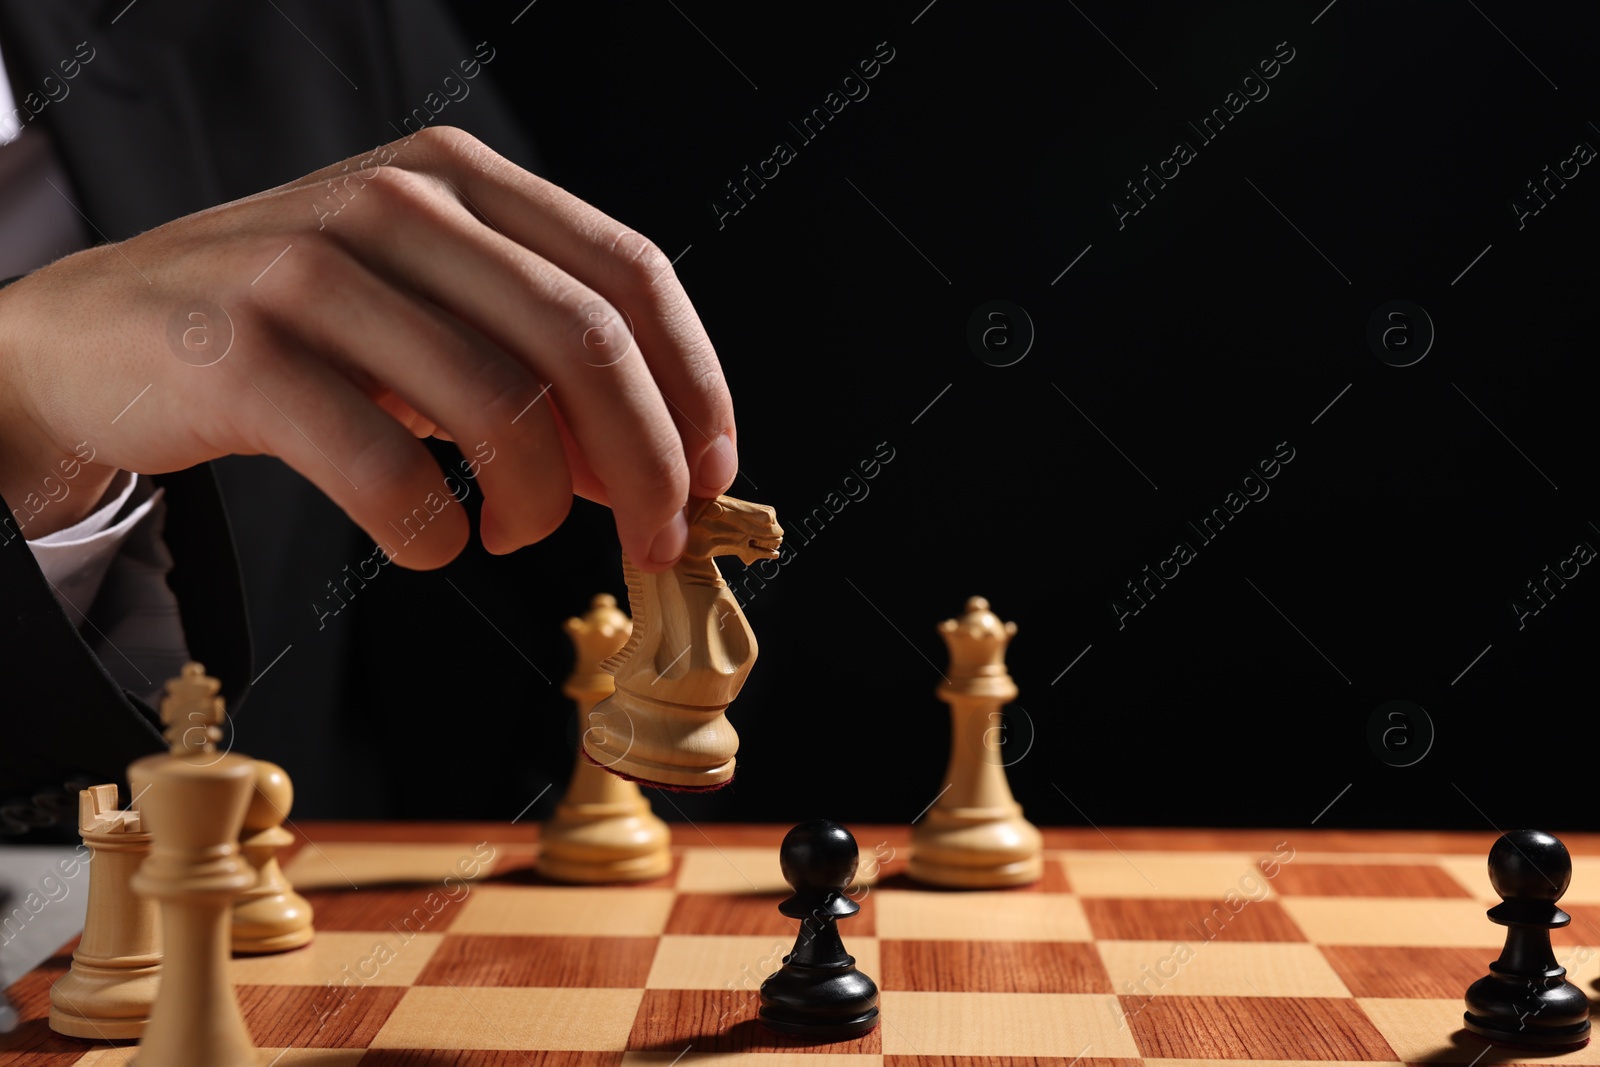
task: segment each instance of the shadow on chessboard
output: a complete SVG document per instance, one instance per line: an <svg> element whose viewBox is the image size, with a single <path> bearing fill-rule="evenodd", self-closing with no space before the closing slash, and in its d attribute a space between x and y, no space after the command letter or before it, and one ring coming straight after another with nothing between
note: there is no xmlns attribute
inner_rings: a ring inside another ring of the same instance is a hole
<svg viewBox="0 0 1600 1067"><path fill-rule="evenodd" d="M815 1039L786 1035L770 1030L753 1017L746 1017L720 1030L709 1029L704 1032L695 1032L689 1029L674 1029L670 1036L664 1035L658 1039L643 1038L632 1051L682 1054L688 1045L698 1053L722 1054L733 1053L777 1054L803 1051L842 1054L881 1054L881 1038L876 1030L855 1038L820 1045Z"/></svg>
<svg viewBox="0 0 1600 1067"><path fill-rule="evenodd" d="M1493 1046L1488 1044L1466 1029L1462 1027L1449 1035L1449 1044L1430 1049L1422 1055L1407 1061L1414 1063L1448 1063L1460 1067L1464 1063L1480 1065L1497 1065L1526 1062L1531 1058L1542 1060L1554 1054L1550 1050L1530 1046L1519 1048Z"/></svg>

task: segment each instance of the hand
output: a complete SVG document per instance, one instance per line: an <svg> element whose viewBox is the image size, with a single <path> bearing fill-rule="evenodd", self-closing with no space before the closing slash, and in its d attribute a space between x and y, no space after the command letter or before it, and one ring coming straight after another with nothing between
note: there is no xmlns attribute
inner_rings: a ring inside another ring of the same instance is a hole
<svg viewBox="0 0 1600 1067"><path fill-rule="evenodd" d="M0 291L0 494L13 506L73 465L75 491L39 514L27 537L64 527L88 514L117 469L161 474L228 454L276 454L309 479L403 565L425 570L455 558L468 536L467 521L420 436L456 440L468 458L494 456L476 470L485 495L480 534L487 550L503 554L547 536L565 519L574 492L613 507L623 549L646 570L660 571L681 556L687 533L682 511L690 494L710 498L729 488L737 467L733 408L717 357L665 255L645 238L453 128L432 128L286 185L180 219L126 241L70 255Z"/></svg>

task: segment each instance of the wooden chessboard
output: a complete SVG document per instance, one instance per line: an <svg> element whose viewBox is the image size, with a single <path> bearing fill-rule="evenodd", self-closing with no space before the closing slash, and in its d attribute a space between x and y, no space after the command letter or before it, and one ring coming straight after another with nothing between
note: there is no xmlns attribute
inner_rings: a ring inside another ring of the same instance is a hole
<svg viewBox="0 0 1600 1067"><path fill-rule="evenodd" d="M908 829L855 826L865 873L883 858L858 915L840 926L847 946L881 988L882 1024L865 1038L813 1048L769 1033L755 1023L755 986L790 947L796 927L774 907L784 891L776 860L779 827L673 827L675 866L665 879L632 887L570 888L538 878L533 829L506 825L307 824L286 872L316 907L318 934L311 946L288 954L234 960L232 976L263 1063L559 1064L563 1067L665 1067L751 1053L762 1067L1019 1067L1197 1066L1201 1061L1482 1062L1600 1063L1600 1042L1558 1058L1490 1051L1461 1031L1463 992L1498 952L1501 930L1488 922L1487 850L1495 836L1297 831L1046 830L1046 878L1034 888L992 892L932 891L905 881ZM112 1067L131 1059L135 1046L105 1047L60 1037L46 1029L48 985L67 969L72 944L9 990L23 1023L0 1039L0 1064ZM1575 922L1555 935L1558 958L1587 993L1600 977L1600 836L1567 835L1576 870L1564 904Z"/></svg>

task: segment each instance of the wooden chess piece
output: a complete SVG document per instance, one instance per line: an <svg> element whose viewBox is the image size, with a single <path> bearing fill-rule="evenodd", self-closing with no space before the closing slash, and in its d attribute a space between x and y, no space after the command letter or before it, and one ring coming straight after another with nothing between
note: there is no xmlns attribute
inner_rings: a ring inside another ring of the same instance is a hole
<svg viewBox="0 0 1600 1067"><path fill-rule="evenodd" d="M541 827L539 869L550 879L585 884L647 880L666 874L671 864L668 827L655 815L636 784L608 772L583 757L580 749L566 793L552 818ZM614 677L601 668L601 663L621 650L632 632L632 622L609 593L595 596L587 615L568 619L563 627L575 646L576 663L562 691L576 703L580 735L588 729L594 706L614 691Z"/></svg>
<svg viewBox="0 0 1600 1067"><path fill-rule="evenodd" d="M943 621L939 629L949 648L950 664L947 680L938 687L938 696L952 707L952 747L943 791L913 831L909 876L924 883L955 888L986 888L1031 884L1042 875L1042 835L1023 815L1010 790L1005 771L1000 708L1019 693L1004 664L1004 653L1017 628L1013 621L1002 624L983 597L969 598L962 618Z"/></svg>
<svg viewBox="0 0 1600 1067"><path fill-rule="evenodd" d="M159 987L162 953L156 903L136 894L129 883L150 849L151 835L144 827L136 801L128 810L118 810L118 786L107 783L79 792L79 828L84 842L91 850L88 878L88 904L84 931L68 972L50 988L49 1027L56 1032L79 1039L130 1040L142 1036Z"/></svg>
<svg viewBox="0 0 1600 1067"><path fill-rule="evenodd" d="M254 760L215 749L224 715L218 682L192 661L168 685L160 710L171 753L142 758L129 767L129 780L141 802L141 817L152 836L151 852L132 880L133 890L160 902L164 955L161 985L135 1060L137 1067L256 1067L256 1054L228 974L232 899L255 882L254 873L240 855L238 841L257 777Z"/></svg>
<svg viewBox="0 0 1600 1067"><path fill-rule="evenodd" d="M314 937L312 905L294 890L282 872L277 854L294 840L294 835L282 827L293 803L293 786L283 768L265 760L255 760L255 786L244 821L240 846L245 858L255 873L255 884L240 894L232 904L232 948L235 953L250 954L274 953L302 947Z"/></svg>
<svg viewBox="0 0 1600 1067"><path fill-rule="evenodd" d="M784 957L781 969L764 979L759 991L758 1020L771 1030L820 1042L838 1041L866 1034L879 1022L878 989L873 979L855 968L856 959L847 952L837 929L838 920L856 914L861 906L845 893L855 877L859 856L858 844L846 828L830 820L816 819L791 828L780 846L780 870L795 893L778 906L783 915L803 921L792 952Z"/></svg>
<svg viewBox="0 0 1600 1067"><path fill-rule="evenodd" d="M1486 913L1491 921L1507 928L1503 951L1489 966L1490 974L1474 982L1466 992L1465 1029L1490 1044L1552 1053L1585 1047L1590 1037L1589 1002L1584 992L1565 978L1566 970L1554 959L1549 930L1567 926L1572 918L1555 904L1567 889L1571 876L1571 857L1561 840L1541 831L1523 830L1505 833L1493 844L1487 861L1491 884L1503 901Z"/></svg>
<svg viewBox="0 0 1600 1067"><path fill-rule="evenodd" d="M757 656L757 643L735 597L722 578L713 557L734 554L747 564L778 558L783 534L772 508L723 496L690 502L688 543L680 563L660 574L643 574L624 554L623 563L634 629L625 647L603 665L615 675L615 692L594 708L583 736L583 750L589 759L617 774L645 784L686 791L719 789L733 778L738 738L724 711L737 695Z"/></svg>

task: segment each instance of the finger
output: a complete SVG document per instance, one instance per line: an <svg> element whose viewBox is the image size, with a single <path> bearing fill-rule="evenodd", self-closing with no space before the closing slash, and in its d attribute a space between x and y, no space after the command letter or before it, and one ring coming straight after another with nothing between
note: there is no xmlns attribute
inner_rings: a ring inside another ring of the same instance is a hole
<svg viewBox="0 0 1600 1067"><path fill-rule="evenodd" d="M409 165L434 164L471 206L506 236L546 258L626 312L644 358L678 428L696 495L712 497L728 490L737 472L737 436L731 397L716 353L667 256L654 243L556 186L509 163L460 131L441 129ZM610 354L619 354L623 338L609 338ZM592 354L602 355L590 334Z"/></svg>
<svg viewBox="0 0 1600 1067"><path fill-rule="evenodd" d="M419 436L443 427L477 456L492 455L495 462L475 464L486 497L479 530L486 549L501 554L542 539L560 525L571 507L572 490L564 450L544 384L524 365L418 295L396 289L330 242L302 241L309 256L327 261L323 268L342 301L295 301L278 314L293 313L293 327L311 347L332 354L360 386L389 399L378 403ZM262 296L270 302L284 297L269 285ZM462 482L453 475L445 482L458 494Z"/></svg>
<svg viewBox="0 0 1600 1067"><path fill-rule="evenodd" d="M559 408L552 408L555 422L562 441L575 494L610 508L612 504L603 484L590 468L586 458L561 417Z"/></svg>
<svg viewBox="0 0 1600 1067"><path fill-rule="evenodd" d="M275 350L270 357L219 364L230 376L235 403L218 404L214 395L198 397L174 394L174 401L189 407L188 421L211 440L243 441L225 451L251 451L279 456L343 509L394 561L413 569L432 569L454 558L466 542L469 528L461 508L444 505L448 497L440 470L422 444L343 376L316 356L303 352L294 338L283 336L262 338L262 345ZM205 412L215 412L208 426Z"/></svg>
<svg viewBox="0 0 1600 1067"><path fill-rule="evenodd" d="M439 428L398 395L390 390L381 388L367 393L378 406L403 426L414 436L420 438L440 435Z"/></svg>
<svg viewBox="0 0 1600 1067"><path fill-rule="evenodd" d="M596 359L583 341L627 336L620 314L601 296L538 255L477 221L459 202L441 193L435 180L393 168L362 189L376 210L345 213L340 235L350 249L381 273L416 289L520 361L551 386L551 396L613 505L624 550L645 569L659 570L677 560L688 535L682 513L690 480L680 435L648 367L631 343L619 358Z"/></svg>

